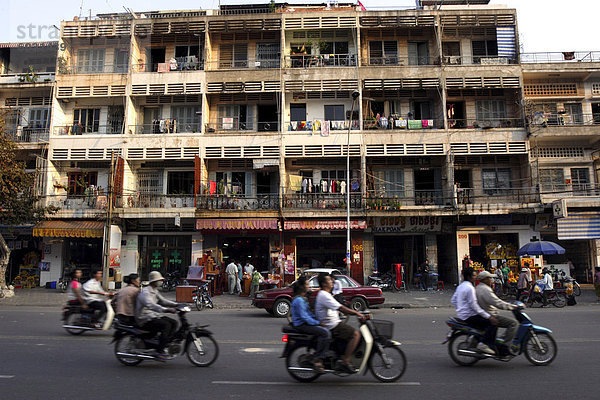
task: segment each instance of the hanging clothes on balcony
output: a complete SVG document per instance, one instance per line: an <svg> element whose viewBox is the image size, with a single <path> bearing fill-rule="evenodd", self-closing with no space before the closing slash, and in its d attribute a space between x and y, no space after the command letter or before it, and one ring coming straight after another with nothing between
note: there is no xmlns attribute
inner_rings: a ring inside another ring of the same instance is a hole
<svg viewBox="0 0 600 400"><path fill-rule="evenodd" d="M345 181L341 181L340 186L340 192L342 195L346 194L346 183Z"/></svg>
<svg viewBox="0 0 600 400"><path fill-rule="evenodd" d="M301 189L302 181L302 177L298 175L289 175L289 186L290 190L295 191L300 191Z"/></svg>
<svg viewBox="0 0 600 400"><path fill-rule="evenodd" d="M302 193L307 193L307 188L308 182L306 178L305 177L302 181L301 188L302 186Z"/></svg>
<svg viewBox="0 0 600 400"><path fill-rule="evenodd" d="M209 186L209 194L212 195L216 194L217 188L217 183L214 181L210 181Z"/></svg>
<svg viewBox="0 0 600 400"><path fill-rule="evenodd" d="M328 193L328 182L326 180L322 179L321 182L321 192L324 193Z"/></svg>
<svg viewBox="0 0 600 400"><path fill-rule="evenodd" d="M330 133L330 121L322 121L321 130L321 136L327 137Z"/></svg>
<svg viewBox="0 0 600 400"><path fill-rule="evenodd" d="M307 188L309 193L313 193L313 183L311 178L309 178L308 181L308 185L307 185L308 187Z"/></svg>

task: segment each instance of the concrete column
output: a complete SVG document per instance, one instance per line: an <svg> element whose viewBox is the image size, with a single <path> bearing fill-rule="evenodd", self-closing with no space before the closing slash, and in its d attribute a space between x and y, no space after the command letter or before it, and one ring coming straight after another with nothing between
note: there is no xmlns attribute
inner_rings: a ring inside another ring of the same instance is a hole
<svg viewBox="0 0 600 400"><path fill-rule="evenodd" d="M425 235L425 240L426 256L429 261L431 272L438 272L438 256L437 235L435 234L429 233Z"/></svg>
<svg viewBox="0 0 600 400"><path fill-rule="evenodd" d="M375 245L374 234L365 232L363 234L363 272L366 282L366 277L370 276L373 272L375 268L375 251L374 247Z"/></svg>

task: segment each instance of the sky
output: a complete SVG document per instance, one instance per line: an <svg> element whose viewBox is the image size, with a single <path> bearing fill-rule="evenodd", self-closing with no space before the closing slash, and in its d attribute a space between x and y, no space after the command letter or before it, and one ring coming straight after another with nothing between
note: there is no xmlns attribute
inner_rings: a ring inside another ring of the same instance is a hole
<svg viewBox="0 0 600 400"><path fill-rule="evenodd" d="M71 20L74 16L113 12L123 12L123 6L137 11L145 11L187 9L211 9L218 8L219 0L213 0L66 0L52 1L46 0L0 0L0 42L54 40L58 37L53 25L59 26L60 20ZM593 0L492 0L490 4L504 4L517 9L520 37L520 41L525 52L568 51L583 51L600 50L597 25L600 12L600 2ZM376 10L389 6L389 0L361 0L366 8ZM396 0L394 6L414 6L415 0ZM250 1L246 0L235 1L227 0L227 3L268 3L269 0Z"/></svg>

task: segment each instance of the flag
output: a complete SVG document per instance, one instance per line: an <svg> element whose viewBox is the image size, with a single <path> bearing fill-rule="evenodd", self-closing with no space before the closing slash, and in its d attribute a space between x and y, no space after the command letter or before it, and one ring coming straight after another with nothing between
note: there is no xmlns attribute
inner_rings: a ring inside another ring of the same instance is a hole
<svg viewBox="0 0 600 400"><path fill-rule="evenodd" d="M366 9L360 0L358 0L358 4L361 8L361 11L366 11Z"/></svg>

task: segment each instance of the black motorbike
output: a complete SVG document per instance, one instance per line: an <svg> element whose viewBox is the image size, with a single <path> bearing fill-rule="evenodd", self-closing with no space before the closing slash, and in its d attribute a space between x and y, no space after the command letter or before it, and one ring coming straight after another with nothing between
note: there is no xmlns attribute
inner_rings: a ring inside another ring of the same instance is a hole
<svg viewBox="0 0 600 400"><path fill-rule="evenodd" d="M156 336L137 327L123 324L119 322L115 323L115 332L113 338L115 355L119 362L127 366L135 366L145 360L164 361L175 358L176 356L186 354L189 361L194 365L200 367L210 366L218 358L219 348L211 332L205 328L209 325L193 326L187 321L186 313L192 310L187 306L178 306L177 311L180 322L180 328L173 336L166 348L167 357L157 357L156 350L159 344Z"/></svg>
<svg viewBox="0 0 600 400"><path fill-rule="evenodd" d="M209 293L208 288L208 283L204 283L203 285L197 287L192 293L192 300L195 304L198 311L202 311L203 309L208 308L213 309L214 307L213 301Z"/></svg>
<svg viewBox="0 0 600 400"><path fill-rule="evenodd" d="M175 272L176 273L168 273L165 275L163 283L161 289L162 291L167 292L174 290L177 286L182 284L182 281L180 277L179 273Z"/></svg>
<svg viewBox="0 0 600 400"><path fill-rule="evenodd" d="M113 324L114 315L115 315L112 305L112 301L111 298L115 295L111 294L105 302L107 311L106 314L97 322L101 325L100 327L96 326L92 323L94 315L97 311L89 308L84 309L80 304L68 304L63 307L63 313L62 317L63 323L63 328L69 333L73 335L80 335L86 331L99 330L109 330Z"/></svg>
<svg viewBox="0 0 600 400"><path fill-rule="evenodd" d="M401 289L396 282L396 275L391 272L384 273L383 275L379 276L377 271L373 272L367 279L367 286L372 286L380 288L381 290L400 291Z"/></svg>

